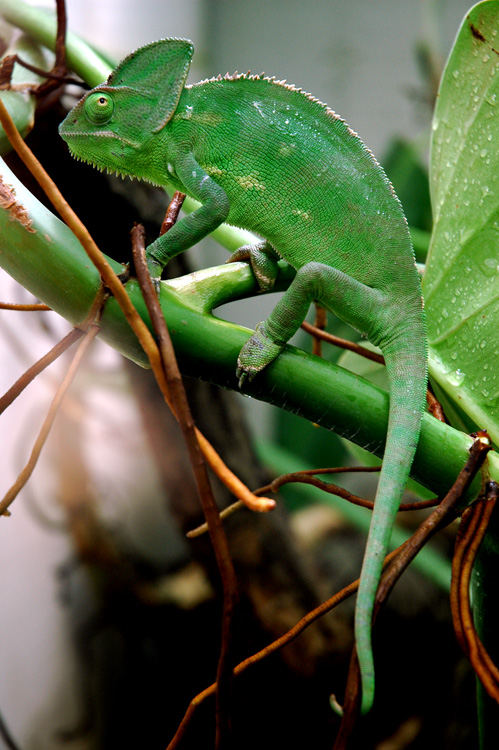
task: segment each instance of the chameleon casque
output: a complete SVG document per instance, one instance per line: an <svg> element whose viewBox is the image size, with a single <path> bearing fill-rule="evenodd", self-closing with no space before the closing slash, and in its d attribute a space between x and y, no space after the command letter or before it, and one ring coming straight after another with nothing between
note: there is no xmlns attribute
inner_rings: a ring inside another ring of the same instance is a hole
<svg viewBox="0 0 499 750"><path fill-rule="evenodd" d="M361 574L355 617L355 635L362 680L362 711L369 711L374 697L374 668L371 641L372 614L375 596L392 529L418 441L425 398L427 375L427 351L420 284L406 221L400 204L385 173L355 133L326 105L291 85L260 75L228 75L185 85L194 46L187 40L166 39L142 47L123 60L104 83L87 93L62 122L59 131L74 156L99 168L142 179L161 186L171 183L203 205L146 248L152 276L158 278L169 259L193 245L224 221L257 232L264 240L236 251L231 260L250 260L261 289L271 289L277 273L276 259L283 258L297 270L293 281L270 315L243 346L238 359L240 382L255 375L274 360L304 319L311 302L315 300L362 333L383 351L390 384L390 411L385 451Z"/></svg>

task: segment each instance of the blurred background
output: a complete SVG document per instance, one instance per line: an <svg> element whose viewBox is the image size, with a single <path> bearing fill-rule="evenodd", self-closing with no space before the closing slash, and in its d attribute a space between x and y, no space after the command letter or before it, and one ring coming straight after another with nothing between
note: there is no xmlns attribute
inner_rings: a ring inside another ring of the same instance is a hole
<svg viewBox="0 0 499 750"><path fill-rule="evenodd" d="M192 695L213 681L218 650L220 605L217 578L207 540L186 541L184 533L201 519L178 429L162 406L151 377L97 341L70 391L33 478L14 504L12 517L0 522L0 712L16 744L12 745L26 750L165 747ZM367 0L318 2L242 0L67 0L69 27L116 61L141 44L166 36L188 37L196 46L189 81L236 70L268 73L301 87L327 103L346 120L384 164L404 204L410 225L423 233L431 227L426 169L432 107L441 70L469 0ZM279 495L279 510L269 519L240 512L227 525L243 593L236 640L241 659L284 631L313 606L356 577L361 558L366 514L342 516L339 503L312 490L294 489ZM474 748L470 700L474 682L454 647L448 621L445 563L440 576L411 572L393 594L390 611L380 619L379 658L388 666L379 673L378 709L367 723L359 748ZM338 722L328 704L332 691L341 699L351 643L351 603L241 681L235 705L236 746L329 748ZM253 488L291 469L349 463L349 447L334 436L289 414L207 386L187 383L196 419L230 465ZM105 177L70 160L55 135L62 108L42 112L29 141L105 251L122 260L132 220L143 219L153 237L167 202L162 193L127 183L111 184ZM4 493L26 461L54 391L69 360L66 355L24 392L1 418L0 474ZM69 330L66 323L52 313L0 313L0 392ZM269 296L232 305L219 314L251 328L267 315L276 298ZM196 716L184 747L212 747L213 702ZM224 262L228 253L208 240L190 252L179 272ZM27 302L29 295L1 272L0 299ZM369 495L373 483L346 479L348 488ZM299 334L296 343L310 350L308 338ZM221 506L232 500L216 487ZM343 335L345 330L330 320L330 330ZM444 561L448 542L443 538L439 552Z"/></svg>

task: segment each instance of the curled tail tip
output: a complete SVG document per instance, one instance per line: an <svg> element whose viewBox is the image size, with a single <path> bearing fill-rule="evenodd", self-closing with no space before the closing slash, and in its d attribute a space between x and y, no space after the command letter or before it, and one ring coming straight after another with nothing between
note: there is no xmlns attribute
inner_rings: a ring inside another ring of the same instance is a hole
<svg viewBox="0 0 499 750"><path fill-rule="evenodd" d="M375 690L375 679L373 657L372 651L370 648L368 652L363 652L361 657L361 652L358 651L358 657L361 685L361 697L360 710L362 715L367 714L373 706Z"/></svg>
<svg viewBox="0 0 499 750"><path fill-rule="evenodd" d="M357 659L359 666L361 689L362 694L360 708L361 714L366 714L371 710L374 700L374 657L371 638L372 638L372 619L374 603L374 597L371 592L377 588L373 589L369 581L362 581L362 574L361 576L361 586L367 586L367 598L360 596L357 601L357 610L355 614L355 640L357 652Z"/></svg>
<svg viewBox="0 0 499 750"><path fill-rule="evenodd" d="M361 687L362 693L360 710L362 715L368 714L372 708L374 700L374 692L375 688L374 675L369 675L366 679L362 677L361 682Z"/></svg>
<svg viewBox="0 0 499 750"><path fill-rule="evenodd" d="M374 701L375 683L374 660L371 641L371 629L365 627L363 607L360 607L358 614L358 620L356 628L356 638L357 658L360 672L361 690L361 699L360 710L362 715L367 714L371 709ZM367 619L370 621L371 617Z"/></svg>

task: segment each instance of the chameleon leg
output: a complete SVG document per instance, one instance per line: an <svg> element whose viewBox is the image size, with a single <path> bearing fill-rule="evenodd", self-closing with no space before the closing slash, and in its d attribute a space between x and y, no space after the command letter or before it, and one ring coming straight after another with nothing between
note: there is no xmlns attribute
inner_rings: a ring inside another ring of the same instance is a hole
<svg viewBox="0 0 499 750"><path fill-rule="evenodd" d="M277 260L280 258L268 241L264 240L252 245L244 245L234 252L226 262L245 261L250 263L254 274L261 291L267 291L273 288L278 272Z"/></svg>
<svg viewBox="0 0 499 750"><path fill-rule="evenodd" d="M238 373L244 383L245 378L251 379L273 361L302 323L313 300L322 301L322 304L359 330L367 334L371 314L382 301L382 294L326 264L311 262L300 268L288 289L279 301L267 319L258 325L255 333L242 348L238 358Z"/></svg>
<svg viewBox="0 0 499 750"><path fill-rule="evenodd" d="M158 278L169 260L187 249L203 238L225 221L229 211L229 202L225 192L201 167L190 153L183 155L177 165L177 173L184 191L193 196L203 204L192 213L178 221L168 232L159 237L145 249L152 278Z"/></svg>

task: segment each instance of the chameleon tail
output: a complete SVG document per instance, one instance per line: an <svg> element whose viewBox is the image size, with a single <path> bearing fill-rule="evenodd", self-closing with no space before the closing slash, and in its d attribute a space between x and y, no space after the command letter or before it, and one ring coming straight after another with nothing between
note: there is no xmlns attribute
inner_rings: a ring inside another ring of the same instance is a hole
<svg viewBox="0 0 499 750"><path fill-rule="evenodd" d="M372 618L375 598L381 574L383 561L387 551L393 526L418 442L425 402L427 378L426 365L426 348L423 330L418 336L420 325L416 330L412 329L410 336L398 337L382 349L385 359L390 385L390 410L385 450L362 567L355 614L355 638L361 676L362 692L361 712L366 714L371 708L374 697L374 665L371 638Z"/></svg>

